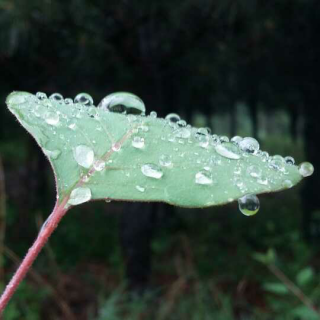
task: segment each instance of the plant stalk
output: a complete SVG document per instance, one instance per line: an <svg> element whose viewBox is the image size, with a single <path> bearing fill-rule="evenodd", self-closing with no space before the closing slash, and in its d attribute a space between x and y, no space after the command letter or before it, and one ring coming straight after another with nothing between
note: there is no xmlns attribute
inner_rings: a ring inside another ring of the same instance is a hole
<svg viewBox="0 0 320 320"><path fill-rule="evenodd" d="M37 238L32 246L28 251L24 259L7 286L4 291L0 298L0 315L1 315L20 283L23 279L36 258L51 235L56 228L58 224L67 211L66 204L69 198L67 197L59 204L58 200L51 214L43 226L39 233Z"/></svg>

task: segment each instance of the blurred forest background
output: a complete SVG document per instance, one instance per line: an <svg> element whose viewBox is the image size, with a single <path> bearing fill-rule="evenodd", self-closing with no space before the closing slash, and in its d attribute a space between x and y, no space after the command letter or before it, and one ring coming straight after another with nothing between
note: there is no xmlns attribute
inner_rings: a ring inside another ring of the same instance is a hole
<svg viewBox="0 0 320 320"><path fill-rule="evenodd" d="M254 136L268 153L294 156L297 163L306 160L315 164L315 174L292 190L261 197L261 210L255 217L248 218L240 214L235 203L203 210L186 210L158 204L91 203L73 209L64 219L9 305L4 318L10 320L66 319L93 320L142 319L217 319L225 320L248 319L320 319L320 203L317 199L320 185L319 111L320 89L320 2L316 0L164 0L160 1L100 0L0 0L0 154L2 162L0 185L0 256L3 262L0 272L2 286L10 277L36 236L40 226L51 211L55 200L54 182L49 164L33 140L18 124L5 106L5 97L14 90L51 93L58 92L65 97L73 97L81 91L91 94L97 105L104 96L116 91L131 91L143 99L149 112L154 110L162 117L174 111L195 126L210 126L213 132L222 135Z"/></svg>

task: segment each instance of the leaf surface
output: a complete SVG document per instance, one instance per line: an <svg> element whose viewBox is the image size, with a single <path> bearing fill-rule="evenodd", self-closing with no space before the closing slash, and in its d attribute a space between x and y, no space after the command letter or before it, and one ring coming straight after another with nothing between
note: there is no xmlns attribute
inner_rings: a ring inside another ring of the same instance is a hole
<svg viewBox="0 0 320 320"><path fill-rule="evenodd" d="M68 104L49 99L38 99L35 95L25 92L14 92L7 97L7 106L22 125L35 139L48 158L53 168L56 178L59 201L70 196L71 192L78 188L90 189L90 197L86 200L109 199L135 201L160 201L183 207L206 207L231 202L247 194L257 194L282 190L297 184L302 179L297 166L284 163L280 169L270 165L270 161L260 152L251 153L241 150L235 143L222 143L212 136L206 136L195 128L180 127L167 120L149 116L127 115L107 111L101 108L76 104Z"/></svg>

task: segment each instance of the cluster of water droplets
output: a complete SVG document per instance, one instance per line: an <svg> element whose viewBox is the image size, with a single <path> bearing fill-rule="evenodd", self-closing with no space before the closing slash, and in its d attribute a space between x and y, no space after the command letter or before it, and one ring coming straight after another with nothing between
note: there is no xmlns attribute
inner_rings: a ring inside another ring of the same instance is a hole
<svg viewBox="0 0 320 320"><path fill-rule="evenodd" d="M77 132L77 120L85 116L99 120L100 112L108 112L124 114L132 129L131 146L137 152L148 152L147 143L154 143L148 140L149 125L147 120L156 119L161 123L164 129L160 139L161 140L172 144L171 154L160 154L158 160L154 162L141 164L140 173L153 181L162 180L176 166L180 165L175 154L182 158L187 158L187 152L180 150L179 146L187 145L198 146L203 151L193 151L192 159L196 158L196 164L200 167L194 175L194 184L202 188L219 187L214 173L220 170L233 170L231 183L238 189L243 196L238 199L240 211L246 215L253 215L259 210L259 200L255 195L247 192L254 190L256 185L257 193L263 187L265 191L272 190L272 185L276 182L267 177L266 170L262 170L261 161L269 170L273 170L278 173L278 179L282 181L282 188L292 188L293 182L289 179L283 179L288 173L288 168L295 165L295 160L291 156L283 157L278 155L270 156L267 152L260 150L259 142L255 138L236 136L230 139L228 137L211 134L210 128L194 128L181 118L178 114L170 113L163 119L157 117L157 113L153 110L147 117L145 105L139 97L130 93L122 92L113 93L107 96L95 108L93 98L88 93L80 93L73 99L64 97L56 92L48 97L45 93L39 92L34 96L28 96L28 99L33 99L37 104L32 111L36 117L41 118L51 129L53 134L57 134L56 129L64 122L71 131ZM81 144L72 148L73 156L78 166L84 170L92 168L96 171L100 172L104 171L107 165L106 161L98 157L94 152L95 140L87 144ZM92 196L90 188L80 187L74 189L71 193L69 204L74 205L90 200ZM304 177L310 176L314 170L312 164L305 162L298 166L299 174ZM68 119L56 106L63 104L72 108L72 119ZM51 159L57 160L63 150L45 150L46 155ZM24 105L27 101L23 95L12 96L12 103ZM121 144L115 141L111 147L112 151L117 152L121 151ZM148 186L136 185L136 190L144 193ZM105 128L97 122L96 130L104 134ZM205 160L201 158L201 152L211 153ZM87 182L91 178L87 173L82 178L83 182ZM67 137L60 136L61 139L67 139ZM226 162L231 168L225 167ZM252 156L257 160L252 162Z"/></svg>

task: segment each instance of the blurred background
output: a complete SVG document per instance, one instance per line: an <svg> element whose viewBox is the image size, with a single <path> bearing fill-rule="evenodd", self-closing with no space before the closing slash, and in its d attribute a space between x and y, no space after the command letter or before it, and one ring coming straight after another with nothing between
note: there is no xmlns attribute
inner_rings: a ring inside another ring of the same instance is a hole
<svg viewBox="0 0 320 320"><path fill-rule="evenodd" d="M291 190L260 197L261 209L256 216L249 218L240 214L236 203L202 210L175 208L162 204L89 203L73 209L63 220L7 308L4 318L9 320L66 319L92 320L145 319L219 319L223 320L250 319L320 319L320 295L320 204L317 198L320 185L319 111L320 81L320 2L315 0L189 0L182 1L78 0L0 0L0 206L0 281L2 286L7 282L37 235L40 226L52 210L55 200L54 180L49 164L33 140L9 113L5 104L6 95L15 90L51 93L59 92L65 97L73 97L80 92L90 93L97 105L104 96L116 91L129 91L141 97L150 111L156 111L161 118L174 111L194 126L209 126L215 134L224 135L254 136L268 153L294 156L297 164L307 159L315 165L315 174Z"/></svg>

